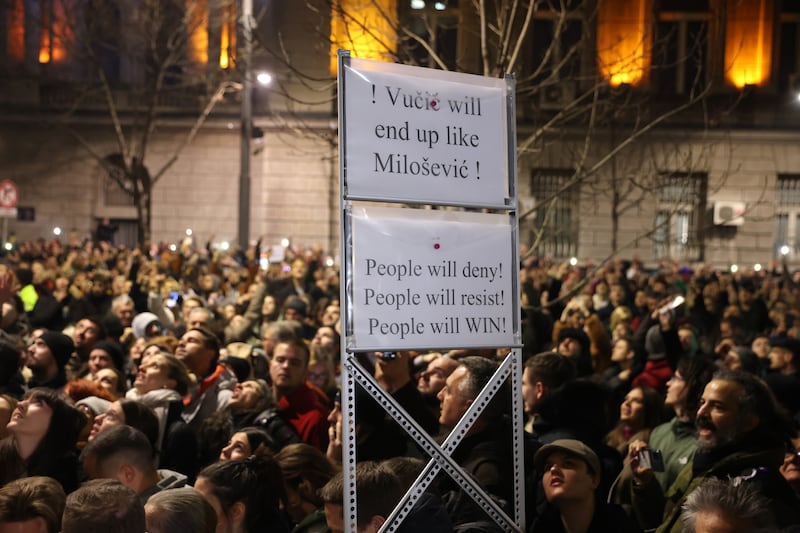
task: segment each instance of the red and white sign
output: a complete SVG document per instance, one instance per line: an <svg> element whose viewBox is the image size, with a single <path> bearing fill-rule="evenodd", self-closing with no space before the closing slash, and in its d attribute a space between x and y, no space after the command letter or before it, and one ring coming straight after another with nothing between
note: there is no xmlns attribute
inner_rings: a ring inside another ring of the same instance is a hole
<svg viewBox="0 0 800 533"><path fill-rule="evenodd" d="M16 184L10 180L0 181L0 207L7 208L13 208L17 206L18 198L18 192Z"/></svg>

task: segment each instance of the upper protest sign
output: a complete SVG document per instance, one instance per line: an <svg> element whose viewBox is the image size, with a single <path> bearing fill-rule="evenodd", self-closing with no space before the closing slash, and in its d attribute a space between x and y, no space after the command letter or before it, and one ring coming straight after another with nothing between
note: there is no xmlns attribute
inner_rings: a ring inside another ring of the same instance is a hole
<svg viewBox="0 0 800 533"><path fill-rule="evenodd" d="M506 80L351 58L343 66L343 109L345 189L348 197L372 200L494 207L506 208L509 195L509 170L507 98L511 90Z"/></svg>

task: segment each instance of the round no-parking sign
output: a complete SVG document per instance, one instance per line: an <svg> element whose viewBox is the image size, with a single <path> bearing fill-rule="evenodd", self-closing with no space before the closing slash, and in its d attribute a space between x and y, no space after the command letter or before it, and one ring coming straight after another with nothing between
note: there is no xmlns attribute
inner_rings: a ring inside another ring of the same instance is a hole
<svg viewBox="0 0 800 533"><path fill-rule="evenodd" d="M12 208L17 206L18 196L18 192L16 184L10 180L0 181L0 207Z"/></svg>

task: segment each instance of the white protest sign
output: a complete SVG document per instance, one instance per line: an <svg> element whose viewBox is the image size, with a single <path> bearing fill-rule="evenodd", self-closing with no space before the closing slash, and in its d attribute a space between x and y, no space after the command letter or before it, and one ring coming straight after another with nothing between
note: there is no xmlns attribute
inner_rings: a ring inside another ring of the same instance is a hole
<svg viewBox="0 0 800 533"><path fill-rule="evenodd" d="M344 67L344 144L347 196L365 199L393 200L437 204L456 204L506 207L505 200L509 196L507 102L509 89L505 80L352 58Z"/></svg>
<svg viewBox="0 0 800 533"><path fill-rule="evenodd" d="M513 308L516 299L513 293L514 269L509 215L372 207L357 207L352 212L353 259L351 304L353 323L352 350L389 350L422 348L510 346L514 344Z"/></svg>

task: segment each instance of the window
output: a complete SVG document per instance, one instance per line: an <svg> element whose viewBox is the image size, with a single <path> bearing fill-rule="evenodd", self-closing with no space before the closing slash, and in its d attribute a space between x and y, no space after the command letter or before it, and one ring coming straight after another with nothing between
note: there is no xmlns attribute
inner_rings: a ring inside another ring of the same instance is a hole
<svg viewBox="0 0 800 533"><path fill-rule="evenodd" d="M665 95L690 95L703 89L708 81L707 77L709 56L709 26L711 15L707 0L688 1L663 1L659 3L656 16L655 39L653 46L652 72L653 86L658 93Z"/></svg>
<svg viewBox="0 0 800 533"><path fill-rule="evenodd" d="M408 4L405 11L407 20L406 27L414 36L402 36L403 42L402 47L410 62L417 65L435 68L440 66L428 49L432 50L449 70L455 70L457 61L458 31L459 17L458 0L405 0Z"/></svg>
<svg viewBox="0 0 800 533"><path fill-rule="evenodd" d="M776 198L774 255L777 257L783 255L795 258L800 251L800 174L781 174L777 175ZM787 249L782 250L785 245Z"/></svg>
<svg viewBox="0 0 800 533"><path fill-rule="evenodd" d="M660 174L657 195L657 206L653 237L655 258L660 259L664 258L688 260L701 260L703 256L703 230L707 189L707 174L701 173L664 172Z"/></svg>
<svg viewBox="0 0 800 533"><path fill-rule="evenodd" d="M532 34L532 68L539 71L533 82L542 82L550 78L556 80L578 79L581 74L581 64L585 31L584 26L583 13L578 9L579 3L574 1L564 2L550 0L539 5L534 15Z"/></svg>
<svg viewBox="0 0 800 533"><path fill-rule="evenodd" d="M113 180L110 176L105 176L103 183L103 205L107 207L127 207L134 206L133 197L122 189L117 182Z"/></svg>
<svg viewBox="0 0 800 533"><path fill-rule="evenodd" d="M3 3L0 3L0 35L5 35L5 41L2 43L4 48L3 59L5 66L13 68L23 66L25 57L25 16L23 0L14 0Z"/></svg>
<svg viewBox="0 0 800 533"><path fill-rule="evenodd" d="M800 56L798 52L800 45L800 2L783 2L779 19L779 37L776 42L777 49L777 83L779 91L793 93L792 97L797 97L800 89Z"/></svg>
<svg viewBox="0 0 800 533"><path fill-rule="evenodd" d="M579 194L578 186L572 183L574 175L572 171L564 169L533 169L531 189L536 208L534 224L535 232L531 239L537 255L564 258L577 255Z"/></svg>

